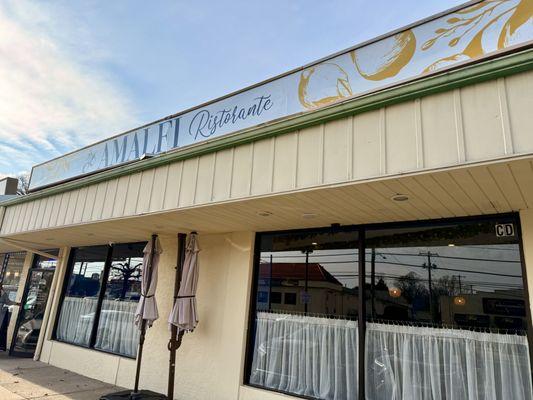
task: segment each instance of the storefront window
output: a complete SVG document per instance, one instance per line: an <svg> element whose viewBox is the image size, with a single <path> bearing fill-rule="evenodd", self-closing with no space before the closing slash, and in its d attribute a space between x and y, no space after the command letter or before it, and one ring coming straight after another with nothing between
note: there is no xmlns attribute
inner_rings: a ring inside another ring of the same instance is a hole
<svg viewBox="0 0 533 400"><path fill-rule="evenodd" d="M8 328L11 318L12 311L15 306L15 303L22 273L26 253L22 252L18 252L14 253L7 253L0 256L1 265L0 288L0 350L7 350L7 338Z"/></svg>
<svg viewBox="0 0 533 400"><path fill-rule="evenodd" d="M145 242L140 243L120 244L109 246L97 246L73 249L69 268L68 283L65 290L60 313L56 326L55 337L59 340L131 357L135 357L140 333L133 323L136 306L140 297L141 285L141 269Z"/></svg>
<svg viewBox="0 0 533 400"><path fill-rule="evenodd" d="M141 289L141 271L143 256L144 243L136 243L134 244L122 244L114 246L112 254L111 263L101 310L96 340L95 348L116 353L132 356L136 354L139 337L139 330L134 324L134 318L136 307L140 297Z"/></svg>
<svg viewBox="0 0 533 400"><path fill-rule="evenodd" d="M3 264L4 262L3 271L3 278L1 284L3 295L7 297L11 302L15 302L20 280L26 254L25 252L17 252L15 253L8 253L4 255Z"/></svg>
<svg viewBox="0 0 533 400"><path fill-rule="evenodd" d="M519 230L514 217L503 216L460 220L345 228L342 232L322 230L276 234L259 234L249 350L246 380L251 385L313 399L359 399L358 381L364 379L365 398L369 400L407 399L411 400L490 398L496 400L533 398L529 346L527 335L530 326L521 256ZM357 231L363 231L364 262L358 258ZM359 265L364 267L364 289L358 287ZM358 316L358 306L367 314L362 322ZM358 328L365 341L358 342Z"/></svg>
<svg viewBox="0 0 533 400"><path fill-rule="evenodd" d="M366 391L368 399L385 399L398 398L420 400L431 398L475 398L518 399L531 398L531 376L526 332L527 328L526 307L518 236L512 220L496 220L403 229L368 230L366 236L366 257L367 285L366 302L369 321L366 332ZM509 235L500 235L497 227L508 227Z"/></svg>
<svg viewBox="0 0 533 400"><path fill-rule="evenodd" d="M97 307L99 294L101 289L105 264L109 246L95 246L91 247L72 249L70 272L68 276L68 282L62 304L56 332L56 339L74 344L89 346Z"/></svg>
<svg viewBox="0 0 533 400"><path fill-rule="evenodd" d="M257 289L254 335L253 359L249 379L250 384L288 393L322 399L353 399L357 392L357 309L359 292L358 283L357 232L340 232L262 235L256 285Z"/></svg>

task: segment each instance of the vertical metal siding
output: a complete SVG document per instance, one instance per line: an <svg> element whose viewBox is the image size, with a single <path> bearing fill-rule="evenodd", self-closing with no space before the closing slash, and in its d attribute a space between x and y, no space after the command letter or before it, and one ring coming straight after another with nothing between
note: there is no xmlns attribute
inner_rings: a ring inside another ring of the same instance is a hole
<svg viewBox="0 0 533 400"><path fill-rule="evenodd" d="M77 190L7 207L0 233L5 234L159 211L280 192L422 170L533 152L533 134L531 126L531 111L533 107L533 71L434 95L273 137L100 183ZM453 216L458 213L479 214L483 210L500 212L533 206L527 203L532 193L520 193L513 180L527 191L533 191L532 185L525 181L532 164L525 162L509 168L505 166L438 173L397 182L377 182L356 191L362 202L354 213L380 213L388 220ZM386 210L385 199L398 192L423 194L415 201L401 206L394 211ZM491 203L487 203L487 195L479 186L490 189ZM333 199L332 207L342 207L342 201Z"/></svg>

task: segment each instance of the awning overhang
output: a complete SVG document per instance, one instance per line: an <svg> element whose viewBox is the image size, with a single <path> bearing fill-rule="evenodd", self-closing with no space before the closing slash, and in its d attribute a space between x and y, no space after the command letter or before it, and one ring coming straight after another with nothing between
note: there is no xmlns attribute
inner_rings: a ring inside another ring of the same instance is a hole
<svg viewBox="0 0 533 400"><path fill-rule="evenodd" d="M270 231L322 227L334 224L348 225L448 218L513 212L533 208L533 155L494 162L365 181L354 183L334 185L295 192L270 195L254 198L152 213L139 216L117 218L99 222L75 224L58 228L37 230L2 237L0 241L0 252L19 250L23 246L34 252L45 249L67 246L83 246L99 244L144 241L152 234L167 235L197 231L201 234L223 233L241 231ZM393 198L399 194L407 196L407 201L397 201Z"/></svg>

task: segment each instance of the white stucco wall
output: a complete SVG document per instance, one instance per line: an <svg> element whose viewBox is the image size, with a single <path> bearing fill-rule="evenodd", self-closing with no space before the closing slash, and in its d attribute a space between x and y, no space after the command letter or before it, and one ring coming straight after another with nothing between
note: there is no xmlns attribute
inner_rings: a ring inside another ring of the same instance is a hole
<svg viewBox="0 0 533 400"><path fill-rule="evenodd" d="M520 210L520 218L522 234L522 239L524 256L525 266L526 264L527 283L529 290L529 298L530 306L533 306L533 216L533 209L529 209L525 210ZM533 307L532 308L533 313Z"/></svg>
<svg viewBox="0 0 533 400"><path fill-rule="evenodd" d="M175 395L177 399L205 400L210 399L260 399L270 398L268 392L241 387L243 372L254 237L251 231L225 234L200 236L200 275L198 293L200 324L194 333L185 335L182 346L177 353ZM164 251L161 258L157 296L160 318L148 332L144 351L141 378L141 387L165 393L167 387L169 354L167 346L170 335L166 321L172 305L174 277L177 254L177 238L173 236L160 236ZM45 362L104 381L126 387L133 387L136 361L125 358L50 340L51 329L48 330L40 359ZM53 305L52 319L59 299L57 295ZM59 271L62 279L64 271ZM280 396L272 395L274 400Z"/></svg>
<svg viewBox="0 0 533 400"><path fill-rule="evenodd" d="M200 323L196 331L185 336L182 347L177 352L175 399L206 400L280 400L294 397L242 385L246 341L249 297L252 273L254 234L250 232L233 233L201 236L200 273L198 296ZM167 385L169 353L166 346L170 335L166 321L172 302L175 266L177 257L177 238L173 236L160 236L164 250L161 259L157 298L161 317L148 332L141 376L141 387L165 393ZM129 388L133 386L135 364L133 360L50 340L50 328L41 355L41 360L97 379ZM533 287L533 209L520 212L523 237L525 261L531 272L527 276L529 287ZM58 280L63 280L65 263L61 264ZM53 319L59 296L56 292L52 314Z"/></svg>

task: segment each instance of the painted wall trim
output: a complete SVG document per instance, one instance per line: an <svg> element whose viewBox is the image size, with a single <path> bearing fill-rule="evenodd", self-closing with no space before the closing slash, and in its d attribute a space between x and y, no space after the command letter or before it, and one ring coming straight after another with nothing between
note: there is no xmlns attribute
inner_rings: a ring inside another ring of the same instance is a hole
<svg viewBox="0 0 533 400"><path fill-rule="evenodd" d="M218 139L209 140L200 144L172 151L157 157L131 163L92 175L44 189L31 194L3 202L2 206L6 207L85 187L97 183L175 162L180 161L267 138L293 132L297 130L353 115L362 113L437 93L448 91L458 88L503 77L533 69L533 42L526 50L468 65L436 75L401 84L326 107L311 113L307 113L238 132Z"/></svg>

